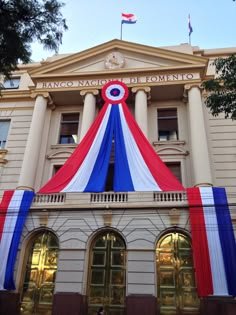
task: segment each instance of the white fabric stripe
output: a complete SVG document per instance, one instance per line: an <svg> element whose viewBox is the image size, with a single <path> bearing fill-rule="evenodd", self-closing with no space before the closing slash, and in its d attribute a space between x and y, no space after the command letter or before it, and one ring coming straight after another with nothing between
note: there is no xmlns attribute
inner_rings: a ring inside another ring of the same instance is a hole
<svg viewBox="0 0 236 315"><path fill-rule="evenodd" d="M2 237L0 245L0 255L1 259L0 264L0 290L4 290L3 286L4 286L6 267L7 265L8 255L11 244L12 239L14 232L17 219L24 192L23 190L16 190L13 194L11 201L10 201L6 215L3 231Z"/></svg>
<svg viewBox="0 0 236 315"><path fill-rule="evenodd" d="M206 231L208 242L210 261L212 274L213 286L214 295L228 295L227 283L224 266L221 246L219 234L216 214L214 206L203 206L204 218L205 219ZM199 187L203 205L214 205L214 199L213 192L211 187Z"/></svg>
<svg viewBox="0 0 236 315"><path fill-rule="evenodd" d="M101 145L107 125L108 120L110 115L111 107L111 105L109 105L104 116L102 121L99 127L96 135L90 149L89 150L86 157L85 158L80 167L72 179L62 191L63 192L83 192L86 187L90 178L94 166L98 156Z"/></svg>
<svg viewBox="0 0 236 315"><path fill-rule="evenodd" d="M139 150L139 149L126 121L123 110L121 104L119 104L119 108L124 139L129 167L134 188L135 191L161 191L160 187L156 182L152 175L143 158Z"/></svg>

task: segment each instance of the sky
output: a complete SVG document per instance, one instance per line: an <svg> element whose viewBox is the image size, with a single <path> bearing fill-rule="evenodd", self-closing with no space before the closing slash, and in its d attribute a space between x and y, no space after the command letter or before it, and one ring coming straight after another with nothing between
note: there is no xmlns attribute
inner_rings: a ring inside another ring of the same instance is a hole
<svg viewBox="0 0 236 315"><path fill-rule="evenodd" d="M190 14L191 23L193 30L191 37L191 45L198 46L202 49L236 47L236 3L231 0L120 0L64 0L65 5L62 12L67 21L68 29L64 34L62 44L59 49L59 54L76 53L106 42L115 39L120 39L121 31L121 13L131 13L135 15L138 20L136 24L123 24L122 31L122 40L157 47L177 45L189 42L188 29L188 15ZM41 45L34 43L32 46L32 61L40 61L55 54L53 51L44 50Z"/></svg>

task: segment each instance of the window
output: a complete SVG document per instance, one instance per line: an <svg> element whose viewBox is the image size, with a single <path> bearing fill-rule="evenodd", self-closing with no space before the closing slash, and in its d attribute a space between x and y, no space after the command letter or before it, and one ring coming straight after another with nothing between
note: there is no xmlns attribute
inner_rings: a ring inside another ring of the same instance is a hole
<svg viewBox="0 0 236 315"><path fill-rule="evenodd" d="M63 165L54 165L53 168L53 175L52 173L53 177L60 169Z"/></svg>
<svg viewBox="0 0 236 315"><path fill-rule="evenodd" d="M3 88L6 89L18 89L19 87L20 79L18 76L17 78L13 78L7 79L3 82Z"/></svg>
<svg viewBox="0 0 236 315"><path fill-rule="evenodd" d="M77 143L78 139L78 135L79 119L79 113L71 113L67 114L62 114L61 124L60 131L59 143L62 144L66 144Z"/></svg>
<svg viewBox="0 0 236 315"><path fill-rule="evenodd" d="M159 109L157 110L158 118L158 138L160 141L173 140L178 140L178 126L177 113L177 109L175 108L168 108L164 109Z"/></svg>
<svg viewBox="0 0 236 315"><path fill-rule="evenodd" d="M177 180L178 178L179 182L182 182L181 173L181 163L179 162L165 162L166 165L172 173L176 178Z"/></svg>
<svg viewBox="0 0 236 315"><path fill-rule="evenodd" d="M114 170L114 163L110 163L109 165L107 177L105 187L105 191L112 191L114 190L113 186Z"/></svg>
<svg viewBox="0 0 236 315"><path fill-rule="evenodd" d="M10 124L10 120L0 120L0 149L4 149L6 145L7 138Z"/></svg>

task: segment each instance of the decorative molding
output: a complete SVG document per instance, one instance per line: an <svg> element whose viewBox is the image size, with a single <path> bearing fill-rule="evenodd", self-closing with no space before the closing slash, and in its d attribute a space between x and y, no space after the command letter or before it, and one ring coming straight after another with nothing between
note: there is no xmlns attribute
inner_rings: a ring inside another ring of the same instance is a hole
<svg viewBox="0 0 236 315"><path fill-rule="evenodd" d="M157 142L153 142L154 147L156 147L155 150L158 155L163 155L168 156L166 155L173 156L185 156L189 155L189 151L188 151L182 146L186 143L183 141L165 141L167 143L163 143L164 141L159 141Z"/></svg>
<svg viewBox="0 0 236 315"><path fill-rule="evenodd" d="M4 149L0 149L0 166L5 165L8 161L9 160L5 159L5 157L8 152L8 150Z"/></svg>
<svg viewBox="0 0 236 315"><path fill-rule="evenodd" d="M103 215L104 222L104 226L111 226L112 224L112 210L104 210Z"/></svg>
<svg viewBox="0 0 236 315"><path fill-rule="evenodd" d="M46 157L48 160L57 159L65 159L69 158L74 151L74 148L70 148L66 147L68 148L59 148L61 149L56 148L56 149L50 152L49 153Z"/></svg>
<svg viewBox="0 0 236 315"><path fill-rule="evenodd" d="M172 225L177 226L179 225L180 211L178 209L174 208L173 208L169 211L169 215L170 221Z"/></svg>
<svg viewBox="0 0 236 315"><path fill-rule="evenodd" d="M47 209L42 209L39 215L39 220L40 226L47 226L48 224L49 213L48 213Z"/></svg>
<svg viewBox="0 0 236 315"><path fill-rule="evenodd" d="M167 141L153 141L153 146L164 146L169 145L167 146L172 145L184 145L185 143L185 141L183 140L169 140Z"/></svg>

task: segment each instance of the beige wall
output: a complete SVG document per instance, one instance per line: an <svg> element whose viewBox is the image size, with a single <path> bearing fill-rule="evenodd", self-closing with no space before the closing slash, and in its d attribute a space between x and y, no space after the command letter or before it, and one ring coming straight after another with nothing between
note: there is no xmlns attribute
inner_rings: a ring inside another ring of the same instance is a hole
<svg viewBox="0 0 236 315"><path fill-rule="evenodd" d="M10 127L8 136L7 141L6 149L8 150L7 154L5 158L8 162L2 167L2 171L0 177L0 196L2 196L4 190L15 189L17 185L23 159L26 144L30 126L33 111L34 101L20 101L18 102L0 102L0 119L10 119Z"/></svg>

